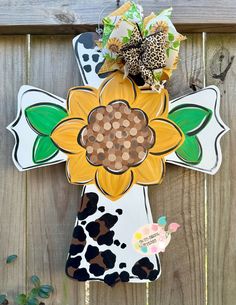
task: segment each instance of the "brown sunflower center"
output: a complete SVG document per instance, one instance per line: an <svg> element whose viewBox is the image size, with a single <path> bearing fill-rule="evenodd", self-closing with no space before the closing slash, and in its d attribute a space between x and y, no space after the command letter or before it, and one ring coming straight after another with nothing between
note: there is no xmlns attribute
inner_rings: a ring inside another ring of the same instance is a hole
<svg viewBox="0 0 236 305"><path fill-rule="evenodd" d="M113 44L112 43L109 47L109 49L111 52L118 53L119 51L119 47L117 45Z"/></svg>
<svg viewBox="0 0 236 305"><path fill-rule="evenodd" d="M144 161L148 153L148 149L152 147L154 143L154 132L148 125L148 121L145 113L139 109L133 109L124 101L115 101L106 106L99 106L91 112L88 118L88 125L83 128L78 138L79 144L85 148L88 161L93 165L97 166L102 165L110 171L116 173L121 173L125 171L130 167L137 165Z"/></svg>

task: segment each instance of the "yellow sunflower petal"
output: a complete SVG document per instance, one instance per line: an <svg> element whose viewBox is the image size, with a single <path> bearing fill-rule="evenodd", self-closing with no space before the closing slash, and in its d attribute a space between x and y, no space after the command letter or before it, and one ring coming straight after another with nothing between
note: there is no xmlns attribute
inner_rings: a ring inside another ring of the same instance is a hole
<svg viewBox="0 0 236 305"><path fill-rule="evenodd" d="M100 69L99 70L98 74L101 74L110 72L114 72L116 70L122 70L122 69L124 65L123 61L118 59L105 59Z"/></svg>
<svg viewBox="0 0 236 305"><path fill-rule="evenodd" d="M94 179L97 168L89 163L86 158L86 154L85 150L78 153L79 154L70 155L67 162L66 166L67 172L67 176L70 183L77 184L85 184L90 182Z"/></svg>
<svg viewBox="0 0 236 305"><path fill-rule="evenodd" d="M85 86L87 87L76 87L71 89L68 96L68 111L71 116L74 116L82 118L86 121L91 110L98 106L99 106L98 92L96 88Z"/></svg>
<svg viewBox="0 0 236 305"><path fill-rule="evenodd" d="M158 184L162 182L163 177L165 173L165 163L164 159L158 156L153 155L149 154L147 158L138 166L133 169L134 173L135 180L137 184L146 185Z"/></svg>
<svg viewBox="0 0 236 305"><path fill-rule="evenodd" d="M116 200L120 198L123 194L129 190L133 183L133 173L130 169L124 173L119 175L117 174L113 174L109 172L103 167L99 167L96 174L96 184L97 186L104 195L108 197L112 200Z"/></svg>
<svg viewBox="0 0 236 305"><path fill-rule="evenodd" d="M100 69L99 70L98 74L101 74L113 71L118 68L116 66L116 61L114 60L109 60L105 59Z"/></svg>
<svg viewBox="0 0 236 305"><path fill-rule="evenodd" d="M136 84L128 77L124 78L124 74L118 71L112 74L112 76L105 80L101 85L99 89L99 94L100 104L105 106L111 102L115 100L124 100L128 102L129 103L133 103L139 90Z"/></svg>
<svg viewBox="0 0 236 305"><path fill-rule="evenodd" d="M153 147L151 148L149 152L156 155L164 156L169 154L174 151L182 144L184 140L184 136L182 132L177 125L176 125L171 121L167 119L155 119L148 125L154 130L155 134L155 143Z"/></svg>
<svg viewBox="0 0 236 305"><path fill-rule="evenodd" d="M56 145L63 151L67 153L77 153L82 151L83 149L78 143L78 135L81 129L85 126L85 122L81 119L77 118L70 118L65 120L58 124L51 134L51 138Z"/></svg>
<svg viewBox="0 0 236 305"><path fill-rule="evenodd" d="M160 93L148 90L147 92L140 90L138 95L136 99L132 105L131 103L131 107L141 109L147 114L149 121L158 117L167 117L168 113L168 108L169 102L168 91L164 88Z"/></svg>

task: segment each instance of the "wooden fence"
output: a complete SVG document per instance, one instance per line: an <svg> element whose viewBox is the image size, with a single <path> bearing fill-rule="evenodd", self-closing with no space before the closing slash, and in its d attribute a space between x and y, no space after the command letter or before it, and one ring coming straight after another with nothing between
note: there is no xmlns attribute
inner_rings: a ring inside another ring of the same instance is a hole
<svg viewBox="0 0 236 305"><path fill-rule="evenodd" d="M150 198L154 219L160 215L166 215L169 221L176 221L181 224L181 228L175 235L165 254L161 256L162 274L159 280L148 285L142 284L119 284L113 289L101 283L77 283L67 278L64 273L64 267L80 196L81 188L67 184L63 164L21 173L14 167L11 156L14 141L12 135L4 128L15 118L17 107L17 91L22 84L28 84L39 87L65 98L68 88L81 83L71 44L74 33L93 27L102 3L106 4L114 1L75 1L71 4L66 5L67 1L44 1L38 6L39 1L12 1L0 0L0 7L0 105L0 227L0 293L8 292L9 298L30 288L29 276L36 274L46 283L51 283L55 288L54 295L45 303L53 305L131 305L233 305L236 301L236 156L236 58L236 33L211 33L235 29L236 5L233 0L223 1L142 1L147 11L174 3L177 12L175 18L179 27L192 32L186 34L188 38L182 45L180 63L169 84L170 95L173 98L211 84L219 85L222 97L221 112L224 121L232 130L222 139L223 161L221 169L214 177L169 165L163 184L149 188ZM6 257L13 253L18 255L17 261L9 265L4 264ZM197 10L195 18L191 8ZM57 35L50 34L55 30ZM95 17L90 16L91 11Z"/></svg>

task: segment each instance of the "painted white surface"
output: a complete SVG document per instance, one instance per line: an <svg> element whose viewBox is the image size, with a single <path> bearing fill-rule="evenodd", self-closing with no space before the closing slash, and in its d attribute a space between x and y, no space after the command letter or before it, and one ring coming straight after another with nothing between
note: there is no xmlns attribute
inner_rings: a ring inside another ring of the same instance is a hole
<svg viewBox="0 0 236 305"><path fill-rule="evenodd" d="M86 223L94 221L105 213L109 213L118 216L118 222L111 228L115 233L114 240L118 239L120 243L124 243L127 245L125 249L122 249L118 246L114 245L108 246L104 245L100 246L91 238L89 236L85 228L84 230L87 236L87 243L83 252L71 257L81 256L82 260L79 268L85 268L89 271L89 264L86 260L84 255L86 251L87 246L90 245L98 247L100 251L111 250L116 256L116 262L115 266L112 270L108 270L104 275L96 277L91 274L92 279L102 280L105 275L116 271L119 273L126 270L132 276L132 272L131 270L136 261L146 256L134 250L132 243L133 234L141 227L147 224L153 223L151 211L146 187L135 185L121 198L115 201L111 201L100 192L95 185L92 184L84 187L82 194L92 192L97 193L99 197L98 207L102 206L105 207L105 212L98 211L94 214L86 218ZM152 255L147 258L154 264L154 268L157 269L157 259L160 262L158 255ZM130 282L149 282L149 280L141 280L135 276ZM127 267L119 270L119 265L121 262L125 262ZM75 225L81 225L81 221L77 217ZM122 215L118 215L116 211L118 209L122 209ZM160 270L158 277L161 275L161 267Z"/></svg>
<svg viewBox="0 0 236 305"><path fill-rule="evenodd" d="M38 134L30 127L26 119L25 114L25 109L30 106L35 104L44 102L51 103L55 105L59 105L66 109L66 100L63 99L45 91L31 86L25 85L20 88L18 95L18 109L17 113L16 118L7 128L14 136L15 140L15 144L12 153L12 158L15 165L18 169L20 171L46 166L66 161L66 156L63 152L59 151L57 155L49 161L42 164L34 164L32 157L32 153L35 140Z"/></svg>
<svg viewBox="0 0 236 305"><path fill-rule="evenodd" d="M202 155L202 159L200 163L196 165L189 165L180 159L178 157L174 152L166 157L166 161L173 164L185 167L203 172L214 175L218 170L221 164L222 160L222 154L220 144L220 140L222 137L229 129L222 120L220 116L219 110L220 106L220 93L219 89L215 86L210 86L196 92L179 98L174 100L170 101L170 111L177 106L185 104L190 104L202 106L211 109L213 115L205 128L197 134L197 136L201 144L203 152Z"/></svg>
<svg viewBox="0 0 236 305"><path fill-rule="evenodd" d="M98 52L98 47L96 46L93 48L85 48L83 44L78 41L79 39L82 35L86 35L88 33L82 33L74 38L72 42L78 67L83 81L84 85L88 85L93 87L98 88L100 85L104 80L104 78L98 77L100 76L96 73L95 68L98 63L103 63L104 59L101 52ZM86 72L84 68L82 68L86 65L91 65L91 72ZM95 63L92 59L92 55L97 55L99 60ZM91 32L98 41L99 37L98 34L95 32ZM89 57L89 60L87 61L84 60L84 56L86 53ZM91 42L95 44L95 39Z"/></svg>

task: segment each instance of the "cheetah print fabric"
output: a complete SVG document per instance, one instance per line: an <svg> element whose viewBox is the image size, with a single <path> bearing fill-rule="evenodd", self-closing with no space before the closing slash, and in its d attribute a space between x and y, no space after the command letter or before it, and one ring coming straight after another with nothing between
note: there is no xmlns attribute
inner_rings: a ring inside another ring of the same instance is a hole
<svg viewBox="0 0 236 305"><path fill-rule="evenodd" d="M133 75L137 75L140 73L145 82L150 85L154 84L154 79L153 70L162 68L166 66L166 34L160 31L145 38L142 38L142 36L137 25L136 26L133 32L129 43L124 46L121 50L121 56L124 60L129 74Z"/></svg>
<svg viewBox="0 0 236 305"><path fill-rule="evenodd" d="M166 35L162 32L158 32L154 34L147 37L142 44L142 47L141 60L146 68L151 70L156 69L162 68L165 66L166 62L166 52L165 48L166 40Z"/></svg>

